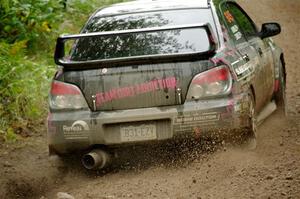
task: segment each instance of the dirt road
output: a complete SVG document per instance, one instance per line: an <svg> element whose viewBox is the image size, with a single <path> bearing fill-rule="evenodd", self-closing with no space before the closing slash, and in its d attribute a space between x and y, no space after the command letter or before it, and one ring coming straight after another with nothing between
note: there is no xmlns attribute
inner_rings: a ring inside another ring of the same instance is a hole
<svg viewBox="0 0 300 199"><path fill-rule="evenodd" d="M140 157L138 161L125 161L107 171L99 172L86 172L77 161L67 166L60 164L60 160L47 157L47 146L44 134L25 139L18 148L9 145L0 147L0 198L25 198L40 198L55 199L58 192L66 192L72 195L77 199L94 198L177 198L282 198L300 198L300 79L300 58L298 51L300 44L300 37L298 32L300 28L300 0L293 0L287 1L277 0L251 1L241 0L240 2L258 24L268 21L277 21L282 24L283 33L275 39L285 51L288 77L288 100L289 118L284 117L282 111L278 110L260 126L258 134L258 148L253 151L244 150L238 147L213 146L213 142L203 146L180 144L149 149L137 149L133 157Z"/></svg>

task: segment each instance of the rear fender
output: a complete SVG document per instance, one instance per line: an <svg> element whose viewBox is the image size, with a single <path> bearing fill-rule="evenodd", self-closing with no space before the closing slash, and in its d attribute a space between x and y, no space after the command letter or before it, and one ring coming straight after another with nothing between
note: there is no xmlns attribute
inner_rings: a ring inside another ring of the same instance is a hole
<svg viewBox="0 0 300 199"><path fill-rule="evenodd" d="M271 38L270 37L267 41L267 42L270 47L271 48L274 62L275 79L277 80L279 79L280 69L281 63L283 66L285 72L285 66L283 50L275 44Z"/></svg>

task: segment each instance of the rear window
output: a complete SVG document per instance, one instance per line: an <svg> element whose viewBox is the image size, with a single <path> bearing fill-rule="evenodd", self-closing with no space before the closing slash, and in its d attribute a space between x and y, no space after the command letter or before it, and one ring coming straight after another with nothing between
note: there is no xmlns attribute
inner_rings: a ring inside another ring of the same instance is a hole
<svg viewBox="0 0 300 199"><path fill-rule="evenodd" d="M81 61L98 60L129 57L136 56L163 55L202 52L207 52L210 48L210 43L208 35L204 28L192 28L190 29L182 29L158 31L154 32L132 33L119 35L97 36L76 39L74 40L73 49L69 57L70 61ZM150 28L191 24L209 23L215 32L211 11L208 9L188 9L186 10L178 10L160 11L112 16L100 17L95 17L90 20L85 27L82 32L83 33L102 32L135 29Z"/></svg>
<svg viewBox="0 0 300 199"><path fill-rule="evenodd" d="M82 32L84 33L93 32L111 31L122 30L135 29L157 27L168 26L189 24L204 23L209 23L213 26L213 21L212 14L210 9L204 8L206 9L196 9L174 10L162 11L148 12L132 14L128 14L112 16L100 17L102 16L93 17L87 24Z"/></svg>

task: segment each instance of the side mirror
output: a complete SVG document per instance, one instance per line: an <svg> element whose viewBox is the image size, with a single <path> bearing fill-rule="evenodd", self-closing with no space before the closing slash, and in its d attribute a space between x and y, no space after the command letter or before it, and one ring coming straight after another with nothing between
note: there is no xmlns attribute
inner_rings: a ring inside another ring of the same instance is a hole
<svg viewBox="0 0 300 199"><path fill-rule="evenodd" d="M270 37L277 35L281 33L281 26L277 23L265 23L263 24L262 25L261 32L259 32L259 37L262 39Z"/></svg>

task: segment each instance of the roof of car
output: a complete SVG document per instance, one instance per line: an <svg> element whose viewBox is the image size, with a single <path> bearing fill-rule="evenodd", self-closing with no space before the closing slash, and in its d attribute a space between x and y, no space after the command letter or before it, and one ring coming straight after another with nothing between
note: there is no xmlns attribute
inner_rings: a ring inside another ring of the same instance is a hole
<svg viewBox="0 0 300 199"><path fill-rule="evenodd" d="M106 7L98 11L94 16L115 15L122 14L139 12L143 12L159 10L179 9L182 8L208 8L210 0L171 0L173 1L167 0L135 0L137 1L132 1L124 3L114 4L108 7Z"/></svg>

